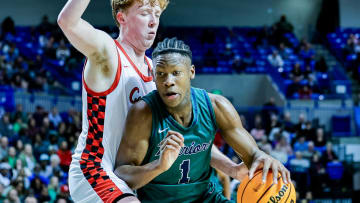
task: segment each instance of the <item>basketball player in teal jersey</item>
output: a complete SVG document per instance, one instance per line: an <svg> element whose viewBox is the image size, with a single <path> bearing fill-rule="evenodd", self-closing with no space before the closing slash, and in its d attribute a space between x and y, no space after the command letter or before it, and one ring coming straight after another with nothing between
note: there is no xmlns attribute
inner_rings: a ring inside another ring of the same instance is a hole
<svg viewBox="0 0 360 203"><path fill-rule="evenodd" d="M132 189L137 189L138 198L143 202L224 202L228 201L222 194L222 190L214 176L213 170L210 166L211 154L211 149L216 131L220 129L222 135L225 140L238 154L248 167L251 178L257 168L262 167L264 173L263 178L264 180L270 167L273 171L274 177L280 172L285 183L290 180L290 173L281 163L261 151L247 131L243 128L239 116L231 103L222 96L210 94L201 89L191 87L191 81L195 76L195 69L191 62L192 56L190 48L182 42L175 38L166 39L157 46L153 53L154 72L157 89L144 97L130 109L123 134L123 138L118 151L115 174L127 182ZM274 183L278 182L275 177Z"/></svg>

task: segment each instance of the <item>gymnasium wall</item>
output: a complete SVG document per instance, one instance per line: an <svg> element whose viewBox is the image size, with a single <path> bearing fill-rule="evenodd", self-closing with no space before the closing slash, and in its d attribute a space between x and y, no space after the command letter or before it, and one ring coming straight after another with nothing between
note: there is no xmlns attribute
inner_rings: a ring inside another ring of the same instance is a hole
<svg viewBox="0 0 360 203"><path fill-rule="evenodd" d="M360 1L358 0L339 0L340 4L340 25L343 27L360 27L360 11L359 13L360 7Z"/></svg>
<svg viewBox="0 0 360 203"><path fill-rule="evenodd" d="M299 37L306 35L314 28L322 0L259 0L255 1L251 0L228 0L224 1L212 0L171 0L170 4L163 16L162 21L163 25L192 26L255 26L270 25L277 21L282 14L286 14L290 22L296 27L295 31ZM17 25L35 25L39 23L42 15L48 14L51 21L55 21L58 14L62 7L66 2L66 0L48 1L50 0L31 0L27 1L21 0L2 0L0 12L0 20L9 15L13 17ZM93 0L85 14L84 18L94 25L113 25L113 21L111 15L110 0Z"/></svg>

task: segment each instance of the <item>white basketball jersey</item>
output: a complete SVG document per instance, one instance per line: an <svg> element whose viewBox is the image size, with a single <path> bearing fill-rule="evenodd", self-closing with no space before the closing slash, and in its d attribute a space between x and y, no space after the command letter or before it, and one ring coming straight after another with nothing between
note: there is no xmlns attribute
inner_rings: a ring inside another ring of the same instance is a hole
<svg viewBox="0 0 360 203"><path fill-rule="evenodd" d="M100 166L107 170L113 172L118 149L122 137L122 133L128 111L135 102L139 101L141 97L152 91L156 88L152 76L147 76L143 75L132 61L120 44L115 40L117 46L118 58L118 67L116 76L113 85L106 91L101 93L92 91L86 84L83 78L83 89L82 93L83 109L82 115L83 117L82 132L79 137L77 146L72 159L80 161L82 167ZM145 57L147 63L150 70L152 65L151 60Z"/></svg>

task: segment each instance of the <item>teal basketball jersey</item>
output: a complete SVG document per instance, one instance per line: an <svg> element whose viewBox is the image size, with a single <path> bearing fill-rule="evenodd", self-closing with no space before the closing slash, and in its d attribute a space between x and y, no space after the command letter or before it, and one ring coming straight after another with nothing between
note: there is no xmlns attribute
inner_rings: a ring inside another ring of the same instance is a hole
<svg viewBox="0 0 360 203"><path fill-rule="evenodd" d="M159 175L148 184L141 188L137 191L138 197L142 202L205 202L209 198L209 194L222 192L222 188L213 180L215 176L213 170L210 166L211 154L211 150L214 138L217 128L214 111L209 97L206 91L198 88L191 88L191 97L193 118L189 126L185 127L181 125L170 115L156 90L142 98L150 107L152 111L152 131L149 140L149 148L142 164L143 165L160 158L159 144L165 137L169 130L177 131L184 136L184 146L181 150L177 159L169 170Z"/></svg>

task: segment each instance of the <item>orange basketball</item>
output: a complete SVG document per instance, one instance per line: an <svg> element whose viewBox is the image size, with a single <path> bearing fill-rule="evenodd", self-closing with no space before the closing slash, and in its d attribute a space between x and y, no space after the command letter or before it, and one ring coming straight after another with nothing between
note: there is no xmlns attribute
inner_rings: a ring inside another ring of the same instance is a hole
<svg viewBox="0 0 360 203"><path fill-rule="evenodd" d="M238 189L237 196L237 203L296 203L296 192L293 183L284 184L282 177L280 173L278 175L278 183L276 184L273 183L273 175L270 169L267 176L266 184L262 184L262 170L259 170L254 173L253 179L249 179L249 176L246 176L243 180Z"/></svg>

